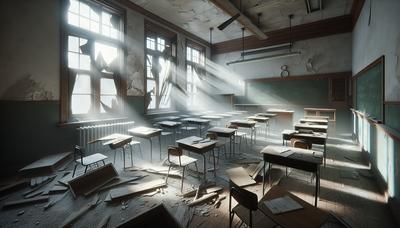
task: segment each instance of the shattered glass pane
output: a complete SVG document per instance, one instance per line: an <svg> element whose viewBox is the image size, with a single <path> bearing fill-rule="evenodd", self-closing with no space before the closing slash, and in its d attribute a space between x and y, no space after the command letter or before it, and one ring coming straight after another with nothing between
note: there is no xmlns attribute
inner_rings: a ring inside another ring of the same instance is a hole
<svg viewBox="0 0 400 228"><path fill-rule="evenodd" d="M105 105L107 106L106 109L102 106L104 105L100 105L100 111L101 113L105 113L111 111L117 111L118 102L117 101L117 97L112 95L101 95L100 98L101 102Z"/></svg>
<svg viewBox="0 0 400 228"><path fill-rule="evenodd" d="M100 87L101 95L116 95L117 93L117 92L114 80L113 79L103 78L100 81Z"/></svg>

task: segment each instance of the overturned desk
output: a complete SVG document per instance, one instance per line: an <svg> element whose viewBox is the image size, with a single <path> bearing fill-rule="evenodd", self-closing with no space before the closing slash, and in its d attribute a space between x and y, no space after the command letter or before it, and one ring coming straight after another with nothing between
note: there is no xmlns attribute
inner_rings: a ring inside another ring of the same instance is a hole
<svg viewBox="0 0 400 228"><path fill-rule="evenodd" d="M152 138L154 137L158 137L159 142L160 154L160 161L161 159L161 135L162 129L145 127L134 127L136 128L129 129L128 132L132 135L136 137L147 139L149 140L150 146L150 159L152 163L152 155L153 147Z"/></svg>
<svg viewBox="0 0 400 228"><path fill-rule="evenodd" d="M263 155L263 159L264 163L263 168L265 174L266 162L276 164L289 167L306 171L314 173L316 177L315 196L315 206L317 206L317 202L319 194L320 182L320 166L323 160L322 161L323 156L321 152L310 150L298 148L282 146L267 146L259 152ZM263 175L263 194L265 190L265 175ZM269 183L271 183L270 172L269 173ZM271 164L269 166L269 172L271 168Z"/></svg>
<svg viewBox="0 0 400 228"><path fill-rule="evenodd" d="M204 154L212 150L214 154L213 150L215 146L217 141L213 140L205 139L195 136L189 136L191 137L184 138L176 141L179 147L183 149L200 155L203 157L204 171L204 180L206 180L206 176L207 170L206 166L207 160ZM214 176L216 176L215 157L213 153Z"/></svg>

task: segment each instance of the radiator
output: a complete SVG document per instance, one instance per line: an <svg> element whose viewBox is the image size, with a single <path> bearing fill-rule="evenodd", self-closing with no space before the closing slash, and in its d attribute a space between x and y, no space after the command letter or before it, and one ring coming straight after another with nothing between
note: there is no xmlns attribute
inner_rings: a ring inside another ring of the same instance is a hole
<svg viewBox="0 0 400 228"><path fill-rule="evenodd" d="M109 150L109 146L102 146L103 142L97 142L88 144L89 142L114 133L127 134L129 133L126 131L134 126L134 121L127 121L123 122L117 122L101 124L92 125L84 126L77 128L78 132L79 141L79 145L84 148L85 148L85 152L89 154L103 152Z"/></svg>

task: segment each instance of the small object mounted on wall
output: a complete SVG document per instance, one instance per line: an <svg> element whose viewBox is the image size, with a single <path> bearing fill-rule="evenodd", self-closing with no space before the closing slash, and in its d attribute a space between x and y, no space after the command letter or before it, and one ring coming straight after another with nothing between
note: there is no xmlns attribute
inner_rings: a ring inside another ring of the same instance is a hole
<svg viewBox="0 0 400 228"><path fill-rule="evenodd" d="M288 77L290 75L288 70L288 66L286 65L282 65L281 68L282 72L281 70L280 76L283 78L284 77Z"/></svg>

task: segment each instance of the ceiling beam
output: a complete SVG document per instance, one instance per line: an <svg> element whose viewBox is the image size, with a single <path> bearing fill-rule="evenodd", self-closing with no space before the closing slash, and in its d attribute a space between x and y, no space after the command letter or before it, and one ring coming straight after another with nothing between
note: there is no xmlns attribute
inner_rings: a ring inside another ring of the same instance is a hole
<svg viewBox="0 0 400 228"><path fill-rule="evenodd" d="M252 33L259 39L266 39L267 35L259 28L245 15L233 4L228 0L209 0L215 5L226 13L231 16L233 16L237 14L241 14L240 15L237 20L237 21L245 27L248 31Z"/></svg>
<svg viewBox="0 0 400 228"><path fill-rule="evenodd" d="M269 38L261 41L254 36L248 36L244 38L245 49L253 49L260 48L268 46L280 44L289 42L290 40L295 41L310 39L325 36L336 34L351 32L352 30L352 16L350 15L341 16L327 19L305 24L294 26L292 28L292 32L287 28L277 30L265 33ZM216 43L212 47L212 54L218 54L230 52L238 51L242 50L242 38Z"/></svg>
<svg viewBox="0 0 400 228"><path fill-rule="evenodd" d="M203 39L195 35L176 25L151 12L136 4L128 0L116 0L116 2L122 5L143 15L154 22L155 22L175 31L180 33L197 42L203 45L210 47L210 43Z"/></svg>
<svg viewBox="0 0 400 228"><path fill-rule="evenodd" d="M365 0L353 0L353 2L351 10L352 20L352 21L354 27L362 10L363 6L365 2Z"/></svg>

